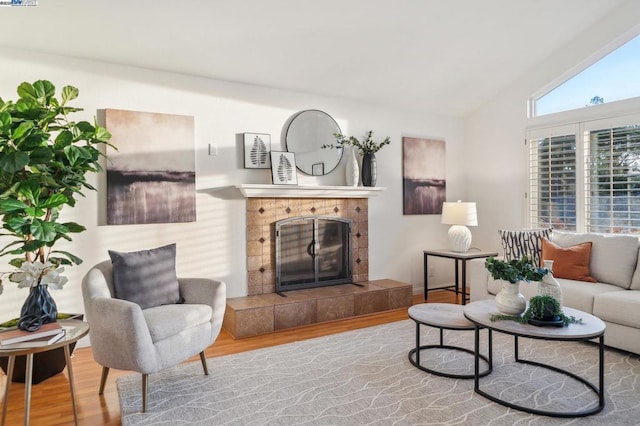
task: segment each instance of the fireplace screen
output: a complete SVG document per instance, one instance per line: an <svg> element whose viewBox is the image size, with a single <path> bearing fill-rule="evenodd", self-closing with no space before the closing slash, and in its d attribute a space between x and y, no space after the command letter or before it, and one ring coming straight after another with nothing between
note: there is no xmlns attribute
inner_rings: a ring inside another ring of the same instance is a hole
<svg viewBox="0 0 640 426"><path fill-rule="evenodd" d="M289 290L347 283L352 283L351 221L349 219L321 216L306 216L282 220L276 223L276 292Z"/></svg>

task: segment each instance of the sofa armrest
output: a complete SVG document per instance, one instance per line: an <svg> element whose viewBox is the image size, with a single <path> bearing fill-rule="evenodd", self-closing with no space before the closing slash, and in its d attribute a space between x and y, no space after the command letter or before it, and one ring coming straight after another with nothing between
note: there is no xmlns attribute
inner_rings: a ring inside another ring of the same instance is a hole
<svg viewBox="0 0 640 426"><path fill-rule="evenodd" d="M488 283L491 278L489 273L485 266L486 258L479 258L470 260L470 302L493 298L488 289Z"/></svg>

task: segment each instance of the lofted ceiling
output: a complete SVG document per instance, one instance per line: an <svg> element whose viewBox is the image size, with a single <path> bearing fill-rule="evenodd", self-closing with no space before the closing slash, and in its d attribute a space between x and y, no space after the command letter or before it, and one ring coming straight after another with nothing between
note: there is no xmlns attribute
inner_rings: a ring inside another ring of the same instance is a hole
<svg viewBox="0 0 640 426"><path fill-rule="evenodd" d="M0 7L1 46L37 51L230 81L349 99L410 110L459 117L467 116L502 90L528 69L594 25L626 0L232 0L40 0L37 7Z"/></svg>

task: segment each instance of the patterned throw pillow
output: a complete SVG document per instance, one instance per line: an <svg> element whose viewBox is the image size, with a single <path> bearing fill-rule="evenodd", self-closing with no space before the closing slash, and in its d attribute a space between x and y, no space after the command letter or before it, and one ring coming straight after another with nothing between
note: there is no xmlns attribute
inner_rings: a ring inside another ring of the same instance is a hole
<svg viewBox="0 0 640 426"><path fill-rule="evenodd" d="M533 259L536 265L540 265L541 261L542 239L545 238L549 239L552 229L538 229L536 230L527 230L517 231L499 230L499 232L505 260L519 259L525 255Z"/></svg>

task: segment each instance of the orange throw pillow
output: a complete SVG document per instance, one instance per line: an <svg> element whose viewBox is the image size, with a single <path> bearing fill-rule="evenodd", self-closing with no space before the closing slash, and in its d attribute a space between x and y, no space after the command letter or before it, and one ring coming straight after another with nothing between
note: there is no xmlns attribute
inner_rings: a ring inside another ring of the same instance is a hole
<svg viewBox="0 0 640 426"><path fill-rule="evenodd" d="M590 276L590 259L592 242L587 242L564 248L546 239L542 239L542 251L541 260L554 260L553 273L554 277L590 282L597 282L594 278Z"/></svg>

